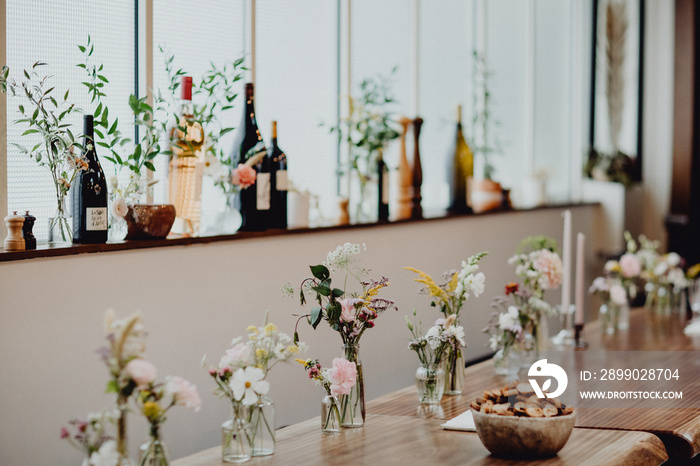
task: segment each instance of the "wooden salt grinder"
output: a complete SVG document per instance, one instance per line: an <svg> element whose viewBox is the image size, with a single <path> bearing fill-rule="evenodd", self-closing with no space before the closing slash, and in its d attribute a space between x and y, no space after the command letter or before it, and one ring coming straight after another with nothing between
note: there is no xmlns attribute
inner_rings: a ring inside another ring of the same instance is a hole
<svg viewBox="0 0 700 466"><path fill-rule="evenodd" d="M421 194L422 176L422 170L419 147L419 139L423 118L418 117L413 121L414 141L414 153L412 179L413 193L411 209L411 219L419 219L423 218L422 208L421 204L422 198Z"/></svg>
<svg viewBox="0 0 700 466"><path fill-rule="evenodd" d="M400 149L398 165L398 205L396 217L397 220L407 219L411 218L412 188L412 173L407 159L406 150L406 138L408 127L412 122L409 118L403 117L398 121L402 126L402 133L400 137Z"/></svg>
<svg viewBox="0 0 700 466"><path fill-rule="evenodd" d="M8 231L8 235L4 242L4 251L16 251L25 250L25 241L22 236L22 227L24 223L24 217L17 215L16 211L11 215L4 218Z"/></svg>

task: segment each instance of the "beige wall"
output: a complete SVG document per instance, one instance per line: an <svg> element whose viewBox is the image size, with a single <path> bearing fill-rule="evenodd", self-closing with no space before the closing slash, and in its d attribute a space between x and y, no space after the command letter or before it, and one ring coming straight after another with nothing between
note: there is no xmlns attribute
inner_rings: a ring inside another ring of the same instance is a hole
<svg viewBox="0 0 700 466"><path fill-rule="evenodd" d="M411 384L418 358L406 348L409 334L403 319L415 306L427 324L439 315L418 292L411 273L401 269L408 264L435 275L459 266L461 260L484 249L491 253L483 261L487 289L482 297L467 302L461 314L468 338L467 360L486 353L485 338L480 332L488 320L490 299L501 292L504 284L514 278L513 269L506 262L523 236L541 234L562 238L561 208L534 211L273 237L197 245L81 255L0 263L0 465L77 464L78 456L59 437L59 429L67 419L109 406L112 399L103 393L107 375L94 350L103 343L103 312L112 306L120 317L140 309L149 332L146 356L159 368L159 377L178 374L196 383L204 400L201 413L173 409L163 433L175 459L220 443L219 427L228 416L228 405L211 394L212 383L199 362L205 354L216 363L233 336L242 335L247 325L261 323L265 310L282 331L293 332L294 314L302 311L295 299L281 297L280 288L286 281L296 283L306 276L308 265L322 262L328 250L347 241L367 244L366 264L377 275L386 275L392 280L387 295L395 299L400 309L379 317L377 327L362 337L361 357L365 366L368 400ZM269 376L276 405L278 427L319 415L322 391L307 379L301 366L277 366ZM322 323L317 332L302 324L300 335L311 346L308 355L327 363L340 353L340 338ZM595 206L573 207L573 232L583 231L590 237L598 210ZM134 414L129 418L130 444L132 451L146 438L145 422ZM558 303L559 293L551 295Z"/></svg>

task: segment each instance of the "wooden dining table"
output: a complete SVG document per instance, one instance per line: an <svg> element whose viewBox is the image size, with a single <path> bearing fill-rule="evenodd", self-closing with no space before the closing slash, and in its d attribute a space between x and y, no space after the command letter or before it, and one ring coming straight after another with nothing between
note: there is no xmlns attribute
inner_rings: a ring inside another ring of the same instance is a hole
<svg viewBox="0 0 700 466"><path fill-rule="evenodd" d="M659 465L670 459L672 464L684 464L692 458L694 464L700 457L700 390L682 394L689 407L674 409L615 408L603 409L577 408L576 426L564 448L553 458L534 460L507 460L493 457L481 443L476 433L443 430L441 424L469 409L470 403L488 389L504 386L504 377L495 373L492 359L466 367L463 394L455 396L445 396L439 405L429 406L419 404L414 387L407 387L372 400L367 405L368 414L365 426L359 429L344 429L337 435L321 434L319 417L276 431L276 453L271 457L253 458L250 463L324 465L361 464L459 464L496 465L504 464L609 465ZM590 351L639 351L634 357L652 357L660 351L694 351L700 348L700 338L683 335L685 320L678 315L660 315L645 309L635 309L630 314L630 328L611 335L603 334L597 322L588 325L583 335ZM172 462L173 466L222 465L220 446Z"/></svg>

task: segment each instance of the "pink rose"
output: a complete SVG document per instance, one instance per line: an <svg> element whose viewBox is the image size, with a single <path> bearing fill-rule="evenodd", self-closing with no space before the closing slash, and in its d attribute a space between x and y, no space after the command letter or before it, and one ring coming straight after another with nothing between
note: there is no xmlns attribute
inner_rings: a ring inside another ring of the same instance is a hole
<svg viewBox="0 0 700 466"><path fill-rule="evenodd" d="M628 278L636 277L641 273L642 267L641 261L634 254L626 253L620 258L619 263L622 273L623 277Z"/></svg>
<svg viewBox="0 0 700 466"><path fill-rule="evenodd" d="M351 388L356 384L357 371L355 363L349 361L343 358L335 358L332 362L332 367L328 372L328 379L331 383L331 395L346 395L350 394Z"/></svg>
<svg viewBox="0 0 700 466"><path fill-rule="evenodd" d="M341 312L340 321L348 323L351 323L355 321L355 305L364 301L356 298L354 299L350 298L348 299L344 299L339 301L341 305Z"/></svg>
<svg viewBox="0 0 700 466"><path fill-rule="evenodd" d="M155 366L151 363L142 359L137 358L131 360L125 367L125 372L139 387L146 386L155 381L157 372Z"/></svg>
<svg viewBox="0 0 700 466"><path fill-rule="evenodd" d="M194 409L195 413L199 411L201 406L201 399L198 393L196 386L190 382L180 377L174 376L176 377L167 377L165 389L166 393L173 398L175 404Z"/></svg>
<svg viewBox="0 0 700 466"><path fill-rule="evenodd" d="M243 164L239 164L237 168L232 171L231 177L231 181L234 185L238 185L244 189L250 186L255 183L256 179L256 172L253 168Z"/></svg>
<svg viewBox="0 0 700 466"><path fill-rule="evenodd" d="M542 275L537 281L542 289L556 289L561 283L563 272L562 262L559 256L555 253L546 249L540 250L536 260L533 263L533 269Z"/></svg>

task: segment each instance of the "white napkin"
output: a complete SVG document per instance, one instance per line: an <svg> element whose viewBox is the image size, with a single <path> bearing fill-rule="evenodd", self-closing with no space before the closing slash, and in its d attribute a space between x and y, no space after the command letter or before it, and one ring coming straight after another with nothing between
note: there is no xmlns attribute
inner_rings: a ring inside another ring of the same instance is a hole
<svg viewBox="0 0 700 466"><path fill-rule="evenodd" d="M687 335L692 336L696 336L700 335L700 320L696 320L691 322L684 328L684 333Z"/></svg>
<svg viewBox="0 0 700 466"><path fill-rule="evenodd" d="M476 430L473 417L471 410L465 412L441 425L443 429L450 430L466 431L475 432Z"/></svg>

